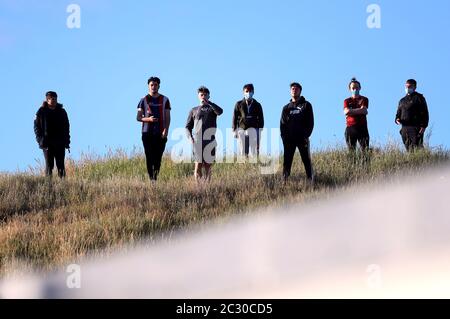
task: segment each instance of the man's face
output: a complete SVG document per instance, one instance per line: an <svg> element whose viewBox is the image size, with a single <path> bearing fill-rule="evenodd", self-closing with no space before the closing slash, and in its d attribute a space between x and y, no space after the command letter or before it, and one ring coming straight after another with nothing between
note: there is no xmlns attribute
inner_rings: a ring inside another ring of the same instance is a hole
<svg viewBox="0 0 450 319"><path fill-rule="evenodd" d="M198 94L198 98L201 103L204 103L208 101L209 99L209 95L208 93L200 92Z"/></svg>
<svg viewBox="0 0 450 319"><path fill-rule="evenodd" d="M405 86L405 87L407 90L412 89L414 91L416 90L416 86L410 83L406 83Z"/></svg>
<svg viewBox="0 0 450 319"><path fill-rule="evenodd" d="M151 81L148 86L149 86L149 91L151 94L155 94L158 93L159 89L159 84L157 82Z"/></svg>
<svg viewBox="0 0 450 319"><path fill-rule="evenodd" d="M292 86L290 91L291 93L291 97L296 98L300 97L301 91L299 87L297 86Z"/></svg>
<svg viewBox="0 0 450 319"><path fill-rule="evenodd" d="M47 103L51 106L56 106L57 102L57 97L55 97L47 96L46 99Z"/></svg>
<svg viewBox="0 0 450 319"><path fill-rule="evenodd" d="M247 88L246 87L243 91L243 94L246 99L251 99L253 97L254 93L254 92Z"/></svg>

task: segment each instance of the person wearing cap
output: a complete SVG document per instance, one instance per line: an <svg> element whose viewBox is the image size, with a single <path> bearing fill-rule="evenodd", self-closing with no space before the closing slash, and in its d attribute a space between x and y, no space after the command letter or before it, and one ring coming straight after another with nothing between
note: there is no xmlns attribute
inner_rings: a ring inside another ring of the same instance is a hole
<svg viewBox="0 0 450 319"><path fill-rule="evenodd" d="M284 147L284 152L283 175L286 182L291 173L291 169L295 152L297 148L299 149L302 161L304 165L307 177L309 181L313 182L313 172L310 153L310 139L314 126L313 106L301 95L302 91L302 87L299 83L295 82L290 84L291 101L283 107L280 123L281 136Z"/></svg>
<svg viewBox="0 0 450 319"><path fill-rule="evenodd" d="M369 135L367 122L367 118L369 103L369 98L360 95L361 88L361 84L356 78L352 78L348 87L352 95L352 96L344 100L344 113L346 117L346 125L345 138L349 151L354 152L358 142L363 152L368 151L370 138Z"/></svg>
<svg viewBox="0 0 450 319"><path fill-rule="evenodd" d="M142 122L142 138L146 159L147 172L151 180L155 181L157 180L161 165L162 157L166 146L170 123L171 119L170 114L171 107L169 99L165 96L159 93L161 80L157 77L151 77L147 80L149 93L144 97L140 101L137 108L137 121Z"/></svg>
<svg viewBox="0 0 450 319"><path fill-rule="evenodd" d="M423 148L423 139L425 131L429 123L429 115L427 103L425 97L416 91L417 87L417 81L413 79L406 80L405 88L406 96L401 99L399 103L396 115L395 122L398 125L402 125L400 132L402 139L407 151L412 151L418 148Z"/></svg>
<svg viewBox="0 0 450 319"><path fill-rule="evenodd" d="M217 125L217 116L219 116L223 113L223 109L214 103L210 101L210 90L203 86L198 89L198 97L200 104L190 110L185 127L187 135L193 146L194 160L195 164L194 175L195 180L199 182L203 177L205 181L210 181L211 177L211 169L215 159L215 149L217 145L215 140L215 136Z"/></svg>
<svg viewBox="0 0 450 319"><path fill-rule="evenodd" d="M248 158L249 154L255 158L259 157L260 133L264 126L264 118L262 106L257 100L253 98L254 92L254 88L253 84L246 84L243 88L243 92L244 98L235 104L232 123L232 128L234 135L238 140L239 148L239 156Z"/></svg>
<svg viewBox="0 0 450 319"><path fill-rule="evenodd" d="M55 162L57 167L58 175L60 178L64 178L66 174L65 169L65 150L70 148L70 126L67 113L62 104L59 104L57 99L58 97L56 92L50 91L45 94L45 100L37 112L34 122L34 131L39 147L43 150L46 166L46 175L51 177Z"/></svg>

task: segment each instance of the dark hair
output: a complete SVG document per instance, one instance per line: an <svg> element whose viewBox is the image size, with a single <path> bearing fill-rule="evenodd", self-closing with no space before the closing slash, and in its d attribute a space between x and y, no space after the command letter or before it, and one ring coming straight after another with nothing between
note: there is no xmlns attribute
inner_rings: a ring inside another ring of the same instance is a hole
<svg viewBox="0 0 450 319"><path fill-rule="evenodd" d="M353 78L352 78L349 84L349 88L350 88L352 83L354 83L358 84L358 85L361 90L361 84L355 77Z"/></svg>
<svg viewBox="0 0 450 319"><path fill-rule="evenodd" d="M198 93L203 93L210 94L210 92L208 88L204 86L202 86L198 89Z"/></svg>
<svg viewBox="0 0 450 319"><path fill-rule="evenodd" d="M150 82L154 82L158 83L159 86L161 82L159 78L157 77L151 77L148 79L148 83L147 83L149 86Z"/></svg>
<svg viewBox="0 0 450 319"><path fill-rule="evenodd" d="M290 84L290 88L294 87L294 86L299 88L301 92L302 90L302 86L297 82L293 82Z"/></svg>
<svg viewBox="0 0 450 319"><path fill-rule="evenodd" d="M410 79L406 81L406 83L414 86L417 87L417 81L413 79Z"/></svg>
<svg viewBox="0 0 450 319"><path fill-rule="evenodd" d="M48 91L45 96L48 97L52 97L57 98L57 93L53 91Z"/></svg>
<svg viewBox="0 0 450 319"><path fill-rule="evenodd" d="M243 86L243 91L247 89L248 91L253 92L254 92L254 88L253 84L249 83L251 84L247 84Z"/></svg>

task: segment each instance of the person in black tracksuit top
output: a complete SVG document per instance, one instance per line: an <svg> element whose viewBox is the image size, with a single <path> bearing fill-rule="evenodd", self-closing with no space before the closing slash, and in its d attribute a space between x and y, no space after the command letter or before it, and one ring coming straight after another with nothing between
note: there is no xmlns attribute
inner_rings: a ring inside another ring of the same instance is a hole
<svg viewBox="0 0 450 319"><path fill-rule="evenodd" d="M34 130L37 141L44 154L46 165L46 175L51 177L55 162L55 160L60 179L66 176L64 163L65 157L65 149L70 149L70 126L67 113L63 107L63 105L57 102L57 93L52 91L46 92L46 100L37 112L34 124Z"/></svg>
<svg viewBox="0 0 450 319"><path fill-rule="evenodd" d="M301 85L297 83L290 84L292 101L284 107L282 112L280 124L281 137L284 145L284 152L283 175L286 181L290 175L293 159L296 149L298 148L304 165L307 177L309 180L313 180L313 172L310 154L310 144L309 139L312 133L314 125L314 119L312 105L301 95L302 89Z"/></svg>
<svg viewBox="0 0 450 319"><path fill-rule="evenodd" d="M395 120L396 124L402 125L400 132L402 139L407 151L412 151L418 148L423 148L423 137L429 122L429 115L427 103L425 98L423 95L416 92L417 86L417 82L413 79L411 79L406 81L405 90L407 95L400 100Z"/></svg>

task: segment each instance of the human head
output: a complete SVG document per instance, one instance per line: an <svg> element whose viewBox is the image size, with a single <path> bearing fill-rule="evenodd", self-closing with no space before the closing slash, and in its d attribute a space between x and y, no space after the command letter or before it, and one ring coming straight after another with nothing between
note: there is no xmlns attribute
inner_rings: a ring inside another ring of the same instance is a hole
<svg viewBox="0 0 450 319"><path fill-rule="evenodd" d="M299 83L295 82L294 82L290 84L290 89L291 97L294 98L299 98L302 92L302 87Z"/></svg>
<svg viewBox="0 0 450 319"><path fill-rule="evenodd" d="M410 94L416 91L417 87L417 81L413 79L409 79L408 81L407 79L405 86L405 90L407 94Z"/></svg>
<svg viewBox="0 0 450 319"><path fill-rule="evenodd" d="M150 77L148 80L148 86L150 95L153 95L158 93L160 86L160 82L161 82L159 78L157 77Z"/></svg>
<svg viewBox="0 0 450 319"><path fill-rule="evenodd" d="M55 106L57 103L57 93L53 91L48 91L46 94L46 102L51 106Z"/></svg>
<svg viewBox="0 0 450 319"><path fill-rule="evenodd" d="M210 92L208 88L204 86L201 86L198 90L198 96L199 100L202 104L208 101L210 96Z"/></svg>
<svg viewBox="0 0 450 319"><path fill-rule="evenodd" d="M351 95L358 96L361 89L361 85L359 81L356 78L352 78L349 84L349 89L352 93L353 94Z"/></svg>
<svg viewBox="0 0 450 319"><path fill-rule="evenodd" d="M252 98L254 94L254 88L253 84L246 84L247 85L244 85L243 90L244 98L247 100L253 99Z"/></svg>

